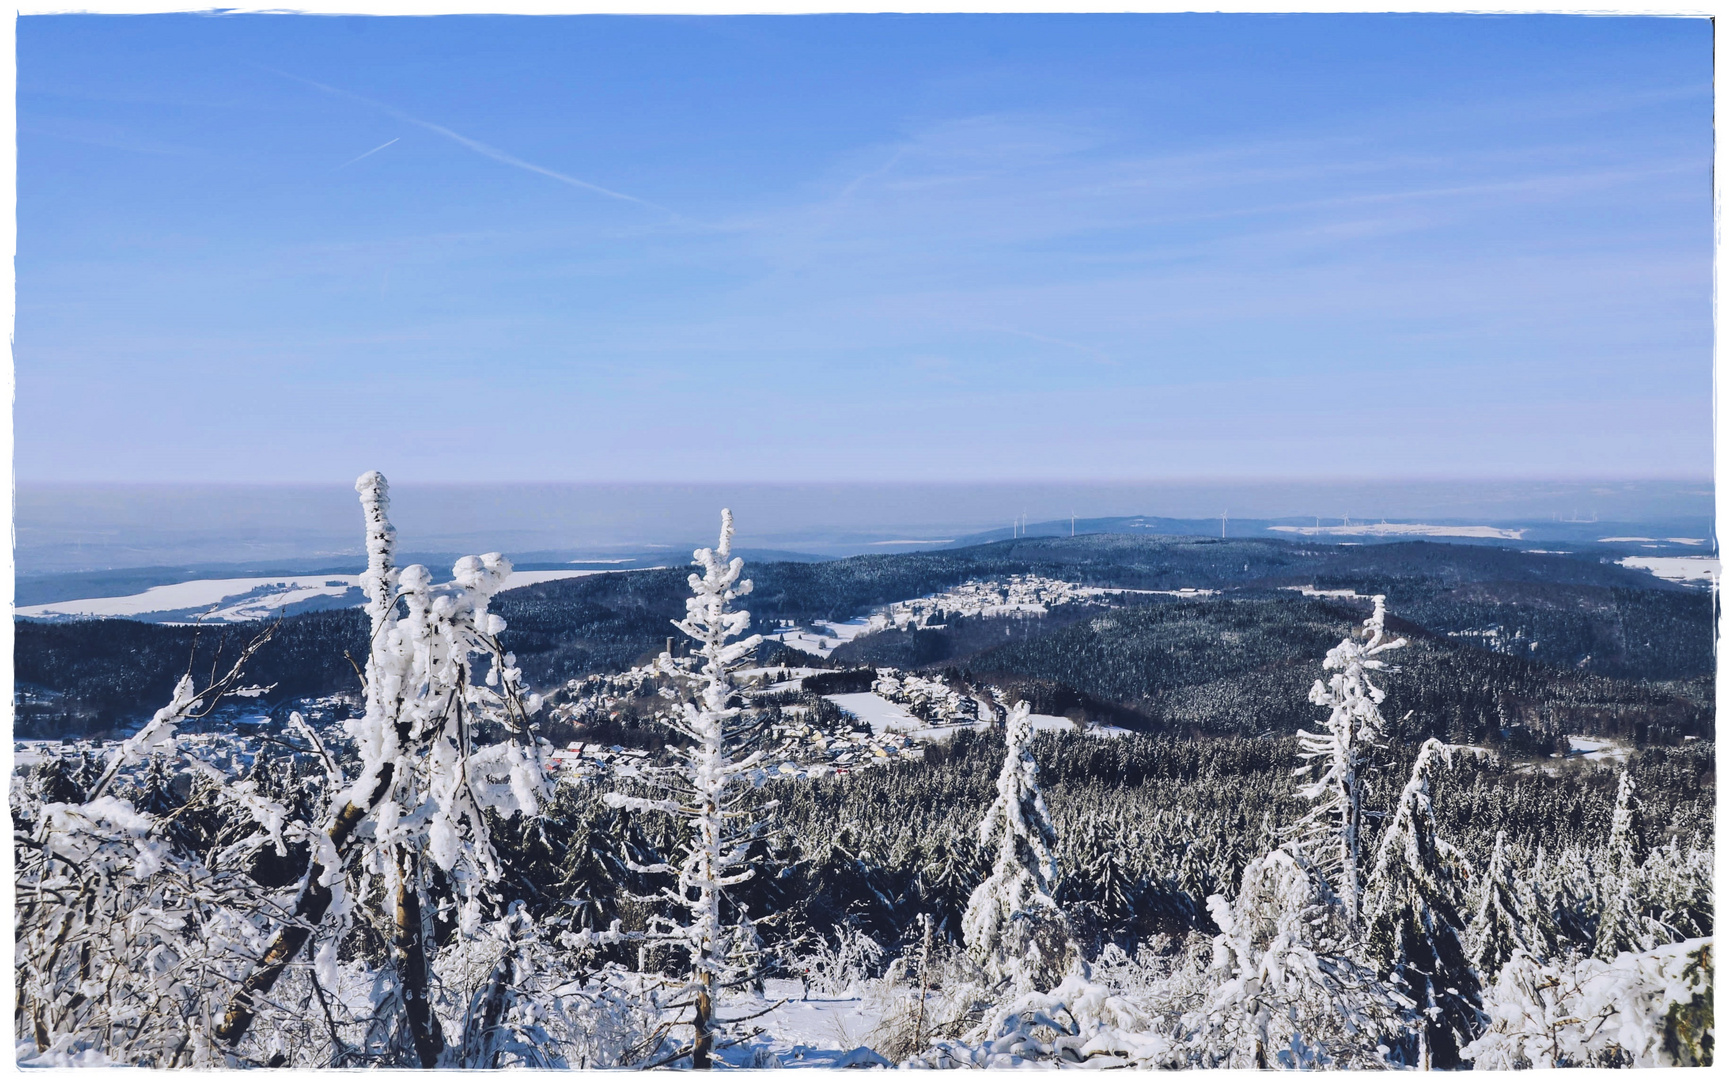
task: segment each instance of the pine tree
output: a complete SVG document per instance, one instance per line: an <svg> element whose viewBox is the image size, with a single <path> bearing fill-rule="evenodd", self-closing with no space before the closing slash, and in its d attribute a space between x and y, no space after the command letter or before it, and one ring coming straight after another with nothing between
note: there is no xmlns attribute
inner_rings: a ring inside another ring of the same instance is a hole
<svg viewBox="0 0 1729 1080"><path fill-rule="evenodd" d="M760 635L730 641L750 627L750 612L733 609L733 601L750 593L751 581L740 579L744 560L730 556L734 530L731 510L724 510L717 548L696 550L693 561L704 572L691 575L686 618L673 624L700 644L700 686L695 699L667 722L688 741L672 749L676 764L653 771L650 780L663 794L656 799L611 792L607 799L613 806L664 813L687 826L675 862L641 868L676 878L659 895L681 918L657 917L653 930L658 939L683 949L690 967L689 1004L694 1010L693 1068L710 1068L716 1024L715 993L723 987L758 976L760 945L753 924L728 891L752 878L756 870L748 864L749 846L764 832L764 812L774 805L743 806L749 787L743 775L759 765L761 720L730 704L735 692L733 674L762 642ZM667 672L682 672L665 653L661 659Z"/></svg>
<svg viewBox="0 0 1729 1080"><path fill-rule="evenodd" d="M1439 836L1429 792L1429 771L1435 762L1449 757L1449 747L1432 738L1424 744L1379 845L1376 860L1365 890L1365 949L1370 961L1414 1001L1423 1039L1421 1047L1406 1047L1409 1064L1453 1069L1460 1063L1459 1051L1474 1038L1481 1025L1481 988L1464 949L1462 921L1458 911L1459 891L1469 872L1457 850Z"/></svg>
<svg viewBox="0 0 1729 1080"><path fill-rule="evenodd" d="M957 937L960 933L960 920L972 894L982 879L976 850L968 842L950 842L938 838L919 871L919 890L924 908L934 916L933 930L947 937Z"/></svg>
<svg viewBox="0 0 1729 1080"><path fill-rule="evenodd" d="M1619 778L1616 802L1602 860L1603 874L1599 884L1600 912L1592 953L1596 959L1610 961L1619 953L1653 947L1636 893L1636 876L1640 863L1639 803L1636 797L1636 786L1624 768Z"/></svg>
<svg viewBox="0 0 1729 1080"><path fill-rule="evenodd" d="M1124 864L1116 830L1108 820L1094 818L1089 833L1089 843L1085 850L1085 861L1079 869L1079 878L1083 884L1084 898L1095 905L1103 916L1112 923L1125 923L1132 917L1137 897L1137 883Z"/></svg>
<svg viewBox="0 0 1729 1080"><path fill-rule="evenodd" d="M1321 874L1301 854L1284 847L1255 858L1244 868L1241 887L1234 901L1214 894L1206 902L1220 933L1213 941L1213 970L1219 980L1200 1007L1182 1018L1196 1066L1266 1069L1381 1067L1387 1050L1403 1027L1397 1004L1374 973L1354 959L1343 907Z"/></svg>
<svg viewBox="0 0 1729 1080"><path fill-rule="evenodd" d="M972 893L962 924L967 945L990 976L1026 989L1045 990L1059 981L1071 958L1072 948L1066 922L1053 896L1058 876L1057 837L1037 781L1037 767L1032 752L1033 731L1029 704L1023 700L1010 707L1005 729L1006 754L997 783L997 796L979 827L980 848L995 853L991 872Z"/></svg>
<svg viewBox="0 0 1729 1080"><path fill-rule="evenodd" d="M1515 951L1538 952L1527 939L1524 923L1515 895L1516 889L1510 864L1505 854L1505 831L1498 831L1490 862L1482 878L1470 928L1468 959L1483 981L1491 981Z"/></svg>
<svg viewBox="0 0 1729 1080"><path fill-rule="evenodd" d="M1347 926L1353 936L1359 929L1362 911L1361 853L1362 813L1362 772L1365 750L1381 741L1385 725L1378 708L1386 693L1370 681L1368 672L1389 668L1379 656L1406 645L1405 638L1387 639L1385 627L1385 597L1377 594L1363 641L1348 637L1326 655L1323 668L1334 673L1324 682L1317 679L1310 692L1311 703L1331 710L1323 732L1299 731L1303 759L1312 763L1317 775L1299 791L1315 805L1296 826L1291 844L1330 877L1344 906Z"/></svg>

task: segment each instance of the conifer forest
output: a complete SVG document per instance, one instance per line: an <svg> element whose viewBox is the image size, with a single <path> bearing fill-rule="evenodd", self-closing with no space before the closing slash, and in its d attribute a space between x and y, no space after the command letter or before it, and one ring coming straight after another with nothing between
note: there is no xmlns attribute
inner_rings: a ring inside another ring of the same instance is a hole
<svg viewBox="0 0 1729 1080"><path fill-rule="evenodd" d="M1154 535L1023 537L943 551L745 565L728 510L691 562L503 589L511 561L488 553L433 567L401 564L386 479L374 471L357 482L365 606L220 625L16 621L15 1041L21 1064L216 1068L1043 1068L1486 1069L1711 1065L1714 1056L1715 596L1592 556L1430 540L1364 544Z"/></svg>

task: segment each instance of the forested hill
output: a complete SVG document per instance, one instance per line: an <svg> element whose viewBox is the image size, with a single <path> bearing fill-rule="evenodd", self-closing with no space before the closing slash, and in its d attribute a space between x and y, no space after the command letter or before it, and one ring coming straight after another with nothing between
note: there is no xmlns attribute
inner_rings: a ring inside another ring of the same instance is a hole
<svg viewBox="0 0 1729 1080"><path fill-rule="evenodd" d="M1591 555L1529 553L1507 549L1425 541L1357 546L1263 540L1099 534L1072 538L1035 538L1005 541L950 551L861 556L825 563L765 564L750 569L757 588L748 605L757 613L798 620L845 618L871 606L929 593L977 577L1030 573L1088 584L1148 589L1263 587L1309 585L1319 589L1353 588L1360 593L1386 593L1394 610L1439 591L1471 584L1506 583L1685 593L1682 588Z"/></svg>
<svg viewBox="0 0 1729 1080"><path fill-rule="evenodd" d="M746 601L758 628L846 617L976 580L1028 573L1085 584L1147 590L1216 589L1219 595L1199 600L1136 594L1120 597L1109 609L1076 604L1039 619L959 619L938 630L890 631L863 637L836 650L827 664L951 668L1021 683L1055 712L1075 704L1147 729L1195 734L1288 731L1308 717L1305 692L1323 654L1367 609L1348 598L1301 596L1289 586L1386 594L1396 625L1416 643L1401 660L1410 675L1394 681L1392 718L1414 711L1422 727L1460 740L1516 724L1546 734L1597 732L1667 739L1709 734L1714 623L1711 597L1587 555L1536 554L1491 547L1419 542L1359 546L1209 538L1102 535L1006 541L953 551L864 556L824 563L759 563L746 568L756 587ZM21 735L102 732L155 710L192 658L201 671L250 633L247 627L187 628L105 620L54 624L19 621L15 656ZM619 670L662 648L687 597L686 570L670 569L599 575L512 590L497 597L493 608L510 623L505 638L532 683L544 690L590 672ZM344 653L363 656L366 643L358 610L290 617L252 664L257 682L277 685L265 701L356 691L358 683Z"/></svg>

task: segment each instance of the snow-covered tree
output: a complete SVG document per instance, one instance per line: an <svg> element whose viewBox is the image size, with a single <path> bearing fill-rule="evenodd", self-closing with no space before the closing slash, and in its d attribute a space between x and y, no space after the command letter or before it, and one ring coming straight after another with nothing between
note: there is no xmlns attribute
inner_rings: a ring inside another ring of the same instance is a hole
<svg viewBox="0 0 1729 1080"><path fill-rule="evenodd" d="M1638 803L1635 784L1624 768L1619 778L1610 832L1603 854L1599 890L1601 906L1592 954L1597 960L1610 961L1620 953L1654 946L1635 892L1640 861L1638 847Z"/></svg>
<svg viewBox="0 0 1729 1080"><path fill-rule="evenodd" d="M1386 694L1369 679L1370 672L1389 668L1381 656L1406 645L1405 638L1388 639L1385 627L1385 595L1377 595L1362 640L1349 636L1328 652L1322 666L1331 674L1325 681L1317 680L1309 692L1311 703L1331 710L1322 732L1299 731L1302 756L1316 772L1300 793L1314 804L1295 829L1290 844L1328 876L1344 906L1347 929L1355 936L1361 919L1362 772L1367 748L1377 744L1385 731L1379 707Z"/></svg>
<svg viewBox="0 0 1729 1080"><path fill-rule="evenodd" d="M963 919L964 940L984 969L994 979L1010 981L1023 990L1047 990L1061 979L1070 962L1073 948L1066 922L1054 898L1058 875L1056 855L1057 837L1037 781L1037 766L1032 753L1033 730L1030 719L1030 704L1022 700L1010 707L1005 730L1006 754L997 782L997 795L978 828L980 848L994 854L991 871L973 892Z"/></svg>
<svg viewBox="0 0 1729 1080"><path fill-rule="evenodd" d="M1088 823L1074 863L1065 872L1060 898L1066 903L1082 903L1090 905L1106 922L1117 925L1125 924L1134 915L1139 883L1127 869L1120 849L1117 830L1109 819L1094 817Z"/></svg>
<svg viewBox="0 0 1729 1080"><path fill-rule="evenodd" d="M757 976L762 958L753 921L728 892L756 874L748 860L749 848L764 832L764 805L744 806L749 786L746 775L758 767L764 752L754 748L760 734L760 720L734 704L734 673L762 642L759 634L733 641L750 627L750 612L733 608L734 601L750 593L751 581L740 579L744 560L730 556L734 530L731 510L724 510L718 547L696 549L693 561L703 572L691 574L686 618L674 624L699 645L693 654L701 661L696 698L668 721L684 741L673 749L674 765L651 771L652 797L613 792L607 799L615 807L663 813L683 823L682 839L676 861L638 867L642 872L674 876L659 896L678 916L657 916L650 931L656 940L684 951L690 978L682 988L694 1013L693 1067L710 1068L716 1027L715 996L720 990ZM669 654L661 658L668 672L677 670Z"/></svg>
<svg viewBox="0 0 1729 1080"><path fill-rule="evenodd" d="M1429 770L1450 756L1450 747L1432 738L1421 748L1410 778L1381 837L1375 862L1365 890L1365 947L1368 959L1412 1000L1421 1025L1421 1045L1405 1048L1413 1056L1409 1063L1444 1068L1457 1067L1460 1048L1469 1043L1480 1028L1480 984L1466 956L1462 921L1458 908L1469 869L1457 851L1439 835L1429 791Z"/></svg>
<svg viewBox="0 0 1729 1080"><path fill-rule="evenodd" d="M1468 958L1471 967L1487 980L1493 978L1516 951L1537 952L1530 940L1516 895L1517 891L1511 863L1505 852L1506 833L1498 830L1490 862L1479 883L1468 935Z"/></svg>
<svg viewBox="0 0 1729 1080"><path fill-rule="evenodd" d="M318 931L315 968L326 981L335 980L337 956L358 901L375 905L388 934L395 979L386 1011L399 1013L416 1063L429 1068L441 1064L449 1041L431 1003L433 951L422 912L435 869L459 902L462 933L476 933L499 871L482 810L533 815L547 793L542 749L527 732L540 699L522 692L519 670L497 640L505 621L487 611L488 601L510 575L510 562L497 553L463 558L454 565L452 582L435 585L425 566L394 567L394 530L388 521L388 486L382 474L370 471L356 482L366 522L367 571L361 577L373 634L365 674L365 711L345 724L359 754L359 775L349 782L330 761L332 794L324 822L306 831L313 855L292 905L293 917L279 927L233 1000L215 1034L223 1043L237 1048L254 1021L257 1004ZM350 896L351 872L359 873L360 896ZM477 745L481 734L504 740Z"/></svg>
<svg viewBox="0 0 1729 1080"><path fill-rule="evenodd" d="M1390 993L1373 971L1354 960L1343 907L1317 869L1298 853L1283 847L1254 860L1244 869L1241 887L1234 902L1216 894L1208 899L1209 910L1221 933L1214 940L1213 970L1217 980L1200 1005L1182 1019L1187 1064L1205 1067L1260 1068L1383 1067L1403 1024L1402 1012L1409 1002Z"/></svg>

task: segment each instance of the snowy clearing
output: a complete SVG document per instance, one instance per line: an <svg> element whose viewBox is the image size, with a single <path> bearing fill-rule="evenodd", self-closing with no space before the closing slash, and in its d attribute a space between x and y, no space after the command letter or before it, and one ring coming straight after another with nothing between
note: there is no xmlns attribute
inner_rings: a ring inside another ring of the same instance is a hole
<svg viewBox="0 0 1729 1080"><path fill-rule="evenodd" d="M1568 739L1571 755L1577 755L1593 761L1607 761L1624 762L1630 757L1630 750L1609 740L1570 735Z"/></svg>
<svg viewBox="0 0 1729 1080"><path fill-rule="evenodd" d="M1309 536L1432 536L1489 539L1521 539L1527 530L1499 528L1490 526L1464 526L1392 523L1382 523L1327 526L1308 526L1274 525L1269 530Z"/></svg>
<svg viewBox="0 0 1729 1080"><path fill-rule="evenodd" d="M1318 589L1311 585L1309 586L1282 586L1281 590L1298 592L1302 595L1312 597L1370 600L1374 597L1359 594L1353 589Z"/></svg>
<svg viewBox="0 0 1729 1080"><path fill-rule="evenodd" d="M1717 558L1706 556L1635 556L1619 560L1619 565L1633 569L1647 570L1662 579L1682 583L1695 582L1714 583L1720 578L1720 562Z"/></svg>
<svg viewBox="0 0 1729 1080"><path fill-rule="evenodd" d="M785 1003L750 1023L763 1031L758 1036L722 1051L719 1058L732 1067L828 1068L869 1065L878 1060L873 1052L862 1050L882 1019L882 1004L859 996L813 995L806 1000L802 981L791 979L765 979L763 996L741 996L721 1000L721 1015L756 1013L775 1000L785 999Z"/></svg>
<svg viewBox="0 0 1729 1080"><path fill-rule="evenodd" d="M928 726L898 705L870 692L826 695L826 699L871 726L873 733L880 734L892 731L909 732Z"/></svg>
<svg viewBox="0 0 1729 1080"><path fill-rule="evenodd" d="M142 593L116 597L80 599L19 608L16 613L19 617L49 619L86 618L131 618L152 621L189 621L209 610L209 621L233 622L267 618L287 611L356 606L365 601L358 584L358 575L315 575L311 576L208 579L153 587Z"/></svg>
<svg viewBox="0 0 1729 1080"><path fill-rule="evenodd" d="M814 629L794 627L764 634L765 639L778 641L788 646L827 659L835 649L859 636L884 628L880 625L874 625L870 617L858 617L845 622L817 621L813 623Z"/></svg>
<svg viewBox="0 0 1729 1080"><path fill-rule="evenodd" d="M157 586L136 594L63 601L17 608L17 617L50 620L98 618L124 618L153 622L243 622L311 611L361 606L365 601L357 575L314 575L207 579ZM618 570L515 570L500 591Z"/></svg>

